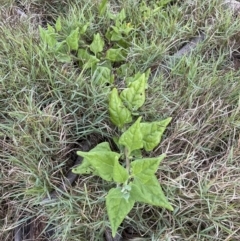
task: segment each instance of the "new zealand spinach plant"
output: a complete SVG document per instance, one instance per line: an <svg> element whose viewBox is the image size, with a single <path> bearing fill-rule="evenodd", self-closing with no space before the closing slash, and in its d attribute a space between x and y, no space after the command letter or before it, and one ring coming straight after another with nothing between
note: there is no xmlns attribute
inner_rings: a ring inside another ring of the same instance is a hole
<svg viewBox="0 0 240 241"><path fill-rule="evenodd" d="M77 151L77 154L83 157L83 161L80 165L73 169L73 172L79 174L90 174L98 176L107 181L116 183L116 187L109 190L106 196L106 206L112 230L112 235L115 236L118 228L124 219L133 207L135 202L140 202L165 208L172 211L173 208L165 196L162 190L158 180L155 174L161 161L165 156L165 154L151 158L143 158L140 150L151 151L160 143L161 137L166 127L172 119L170 118L154 122L142 122L142 117L136 117L138 109L145 103L145 90L147 86L148 73L138 73L132 78L128 79L127 87L120 92L115 88L112 89L109 98L109 113L111 122L118 127L119 133L119 137L113 138L119 149L119 152L112 151L108 142L104 142L99 144L94 148L88 152ZM138 118L134 122L134 117Z"/></svg>
<svg viewBox="0 0 240 241"><path fill-rule="evenodd" d="M39 32L41 40L41 44L42 50L49 54L49 56L53 56L56 61L60 63L71 63L74 61L78 64L80 69L85 71L89 70L93 75L93 82L100 84L111 84L114 80L114 75L111 73L114 68L114 64L118 66L117 70L118 76L123 76L128 66L125 62L132 40L129 33L134 30L132 25L126 21L127 16L124 7L119 13L113 14L108 10L106 10L107 4L107 0L103 0L99 6L99 12L97 17L104 15L107 19L111 20L112 24L105 33L94 33L91 40L86 41L87 38L86 33L90 24L90 22L84 24L79 23L77 27L71 27L72 29L70 33L66 35L66 29L65 32L60 18L59 16L54 26L48 24L46 28L39 26Z"/></svg>

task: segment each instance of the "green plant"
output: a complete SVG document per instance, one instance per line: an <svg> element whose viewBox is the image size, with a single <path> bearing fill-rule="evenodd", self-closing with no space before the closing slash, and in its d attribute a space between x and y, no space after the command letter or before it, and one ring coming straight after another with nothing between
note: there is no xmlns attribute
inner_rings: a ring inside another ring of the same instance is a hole
<svg viewBox="0 0 240 241"><path fill-rule="evenodd" d="M51 53L58 62L64 63L77 62L80 68L84 70L91 70L94 76L98 76L97 78L93 78L93 81L96 81L100 84L113 83L114 79L114 75L110 73L113 69L113 65L118 67L118 75L123 74L126 64L122 65L126 59L131 40L129 37L130 32L134 29L131 23L127 23L125 10L123 8L118 14L112 14L107 8L107 0L103 0L98 7L98 17L100 18L103 16L111 21L112 25L108 27L105 33L95 33L90 37L92 38L89 42L89 38L86 33L90 24L89 22L84 24L79 24L79 26L73 28L69 34L64 33L60 17L59 16L54 26L48 24L46 29L39 26L39 33L40 33L42 49L47 53Z"/></svg>
<svg viewBox="0 0 240 241"><path fill-rule="evenodd" d="M174 210L165 197L158 180L154 173L156 172L161 161L165 157L165 153L158 157L148 158L143 158L141 152L142 147L146 151L151 151L159 144L162 134L172 118L168 118L160 121L147 123L142 121L141 115L129 128L127 125L134 120L134 116L138 115L137 110L145 103L145 90L147 86L147 81L149 73L140 74L138 73L132 78L127 79L128 87L122 90L119 96L117 88L115 88L111 91L109 99L109 109L110 119L113 124L117 126L120 132L120 136L113 138L119 149L119 153L111 150L108 142L104 142L99 144L89 152L78 151L77 154L84 158L82 164L72 170L78 174L92 174L98 176L107 181L116 183L116 188L111 188L106 197L106 206L112 229L112 235L115 235L120 224L133 207L135 202L140 202L158 206L165 208L169 210Z"/></svg>
<svg viewBox="0 0 240 241"><path fill-rule="evenodd" d="M139 5L139 11L144 20L151 18L149 17L156 15L160 11L172 1L170 0L162 0L158 1L154 0L155 1L151 1L145 2L147 1L141 1Z"/></svg>

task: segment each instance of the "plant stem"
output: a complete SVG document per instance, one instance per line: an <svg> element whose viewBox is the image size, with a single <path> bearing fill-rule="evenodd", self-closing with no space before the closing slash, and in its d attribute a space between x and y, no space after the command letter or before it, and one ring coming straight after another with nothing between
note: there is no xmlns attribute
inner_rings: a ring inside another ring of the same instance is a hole
<svg viewBox="0 0 240 241"><path fill-rule="evenodd" d="M126 163L126 168L129 175L130 173L130 162L129 155L127 147L125 147L124 151Z"/></svg>

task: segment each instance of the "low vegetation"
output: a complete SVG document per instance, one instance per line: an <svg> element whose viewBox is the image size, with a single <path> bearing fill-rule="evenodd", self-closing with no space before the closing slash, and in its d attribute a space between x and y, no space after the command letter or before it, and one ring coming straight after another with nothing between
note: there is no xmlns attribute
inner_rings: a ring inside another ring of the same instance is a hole
<svg viewBox="0 0 240 241"><path fill-rule="evenodd" d="M172 118L162 137L162 141L150 152L143 151L144 158L152 158L166 154L155 174L173 211L152 205L136 202L117 230L123 240L190 240L240 240L240 159L240 87L239 70L240 26L239 17L217 1L188 0L178 1L165 0L153 1L113 0L105 1L71 0L63 2L52 0L3 1L0 16L0 194L0 240L13 240L16 227L30 223L35 227L34 240L40 240L44 235L52 233L48 240L109 240L110 223L105 204L107 193L114 185L92 174L80 175L71 186L65 178L77 158L76 152L82 150L83 143L88 143L93 148L101 142L109 142L112 150L116 150L117 146L111 139L118 132L109 117L108 102L112 89L117 88L120 92L127 87L127 81L131 82L136 74L149 73L145 104L139 107L135 116L142 116L142 122L156 122ZM193 50L183 55L175 54L199 34L203 37ZM44 202L54 190L58 190L57 198ZM64 189L58 188L64 184Z"/></svg>

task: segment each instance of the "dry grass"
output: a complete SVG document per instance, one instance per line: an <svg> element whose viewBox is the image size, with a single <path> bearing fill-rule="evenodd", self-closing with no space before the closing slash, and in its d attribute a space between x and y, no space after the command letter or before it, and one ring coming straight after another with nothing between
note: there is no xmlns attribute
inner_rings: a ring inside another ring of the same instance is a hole
<svg viewBox="0 0 240 241"><path fill-rule="evenodd" d="M172 116L173 120L166 132L161 145L150 155L154 156L164 152L168 155L160 167L157 174L165 193L175 209L172 213L162 209L141 204L136 204L119 229L126 240L160 240L183 241L208 240L234 241L240 240L240 157L240 101L239 97L240 89L238 52L240 48L239 31L240 27L239 18L232 16L230 12L221 8L218 1L195 1L178 1L165 7L165 12L161 11L144 20L136 12L136 3L132 1L125 1L124 6L130 19L136 26L128 56L129 72L145 71L160 65L160 74L152 78L149 84L146 103L141 112L146 120L154 120ZM104 240L104 233L109 224L103 199L111 186L100 179L89 176L80 176L73 187L68 187L60 198L48 204L42 204L42 199L63 183L64 177L75 159L75 152L80 146L80 142L92 136L108 138L113 131L107 116L107 92L89 81L91 77L82 72L73 65L64 65L56 62L52 56L48 55L40 49L38 31L32 18L21 21L17 19L7 24L0 24L0 115L0 197L0 240L12 240L14 228L21 222L31 219L41 231L55 227L55 235L52 240ZM89 1L78 1L63 2L64 7L61 12L64 28L68 29L78 21L87 21L91 23L87 34L90 36L97 31L104 32L109 21L103 19L99 23L95 17L97 7ZM53 21L60 8L56 8L56 2L22 1L27 10L27 14L35 12L46 21L51 17L49 21ZM205 32L206 39L190 54L174 60L172 55L193 37L197 36L199 32ZM1 18L6 20L6 14L11 18L14 2L10 7L6 5ZM77 6L84 6L87 10L84 16Z"/></svg>

